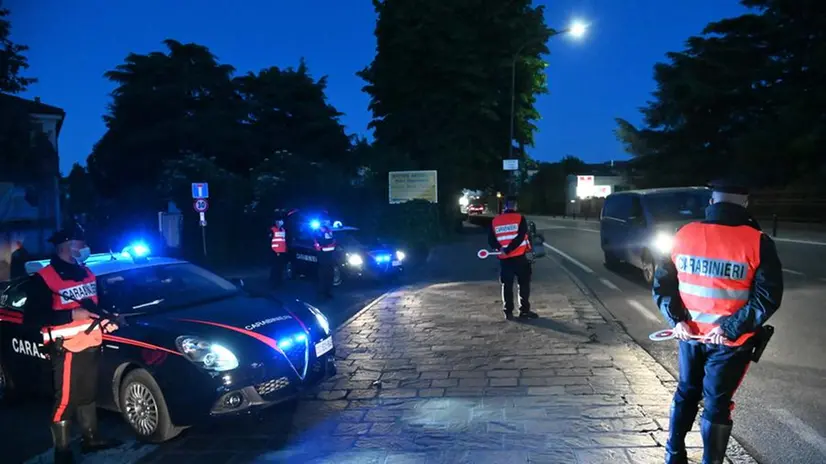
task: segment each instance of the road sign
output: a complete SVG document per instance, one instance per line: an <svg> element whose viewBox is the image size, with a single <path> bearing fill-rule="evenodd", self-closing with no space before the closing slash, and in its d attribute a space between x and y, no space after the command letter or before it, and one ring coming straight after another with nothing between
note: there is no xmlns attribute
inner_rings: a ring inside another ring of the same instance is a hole
<svg viewBox="0 0 826 464"><path fill-rule="evenodd" d="M516 171L520 168L518 166L519 164L518 159L506 159L504 160L503 161L503 170L508 171Z"/></svg>
<svg viewBox="0 0 826 464"><path fill-rule="evenodd" d="M208 183L192 183L192 199L208 199L209 197Z"/></svg>
<svg viewBox="0 0 826 464"><path fill-rule="evenodd" d="M199 213L203 213L207 211L209 207L208 201L205 199L198 199L194 202L193 207L194 205L194 210Z"/></svg>

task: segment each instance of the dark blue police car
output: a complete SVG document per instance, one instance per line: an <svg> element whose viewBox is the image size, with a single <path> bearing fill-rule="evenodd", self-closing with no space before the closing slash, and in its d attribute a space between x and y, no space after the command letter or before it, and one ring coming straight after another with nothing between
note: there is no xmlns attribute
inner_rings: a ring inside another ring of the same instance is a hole
<svg viewBox="0 0 826 464"><path fill-rule="evenodd" d="M100 369L98 406L119 412L140 438L150 442L162 442L173 438L185 428L208 418L249 412L295 398L303 391L335 374L334 346L328 319L316 308L300 301L280 301L273 298L251 295L235 284L189 262L167 258L141 256L146 248L136 247L122 253L93 255L86 263L97 276L98 293L101 307L127 316L128 325L104 336ZM0 285L0 398L23 392L52 393L51 366L37 329L23 325L27 277ZM48 262L27 262L27 271L33 273Z"/></svg>

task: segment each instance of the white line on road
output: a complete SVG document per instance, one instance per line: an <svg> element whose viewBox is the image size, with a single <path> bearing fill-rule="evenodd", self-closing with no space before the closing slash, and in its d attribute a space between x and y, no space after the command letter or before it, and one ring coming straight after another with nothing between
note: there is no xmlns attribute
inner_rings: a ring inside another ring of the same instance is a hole
<svg viewBox="0 0 826 464"><path fill-rule="evenodd" d="M804 273L790 269L784 268L781 270L789 274L802 276L806 275Z"/></svg>
<svg viewBox="0 0 826 464"><path fill-rule="evenodd" d="M791 239L771 237L775 241L793 243L811 245L822 246L826 246L826 242L822 242L806 240Z"/></svg>
<svg viewBox="0 0 826 464"><path fill-rule="evenodd" d="M590 274L594 274L593 270L584 264L580 262L564 252L552 246L547 243L544 243L544 246L555 252L568 260L573 264L577 266L586 272Z"/></svg>
<svg viewBox="0 0 826 464"><path fill-rule="evenodd" d="M826 458L826 439L818 434L815 430L786 409L772 409L771 412L782 422L786 425L803 440L811 445L815 448Z"/></svg>
<svg viewBox="0 0 826 464"><path fill-rule="evenodd" d="M660 322L660 321L653 312L647 307L638 301L632 299L628 299L627 301L629 305L635 309L639 312L646 318L654 322Z"/></svg>
<svg viewBox="0 0 826 464"><path fill-rule="evenodd" d="M612 290L621 291L620 288L613 283L607 279L603 278L600 278L599 281Z"/></svg>

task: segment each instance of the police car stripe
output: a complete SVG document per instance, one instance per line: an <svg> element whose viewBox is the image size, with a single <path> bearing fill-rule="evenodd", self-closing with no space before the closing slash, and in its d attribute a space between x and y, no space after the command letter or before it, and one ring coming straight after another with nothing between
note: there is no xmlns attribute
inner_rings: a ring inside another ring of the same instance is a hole
<svg viewBox="0 0 826 464"><path fill-rule="evenodd" d="M711 324L715 323L723 316L688 310L688 311L692 321L700 323L704 323Z"/></svg>
<svg viewBox="0 0 826 464"><path fill-rule="evenodd" d="M713 288L682 282L679 283L679 292L691 295L701 297L722 300L748 300L749 296L749 290L740 290Z"/></svg>

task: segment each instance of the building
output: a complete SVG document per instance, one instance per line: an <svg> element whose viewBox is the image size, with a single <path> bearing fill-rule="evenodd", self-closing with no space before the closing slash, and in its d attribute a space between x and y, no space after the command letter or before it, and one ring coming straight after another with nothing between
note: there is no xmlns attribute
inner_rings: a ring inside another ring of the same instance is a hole
<svg viewBox="0 0 826 464"><path fill-rule="evenodd" d="M630 182L625 172L627 162L612 162L588 165L581 174L568 175L566 179L566 216L575 216L587 218L594 218L599 216L605 197L616 191L631 190Z"/></svg>
<svg viewBox="0 0 826 464"><path fill-rule="evenodd" d="M48 239L61 224L60 191L60 177L58 147L59 136L65 117L65 110L42 103L39 98L28 100L16 96L0 93L0 108L14 109L22 114L28 114L31 119L32 129L30 136L32 150L29 154L37 159L25 160L24 167L15 169L3 169L0 173L0 281L8 278L10 257L16 243L21 241L32 256L45 256L49 251Z"/></svg>

